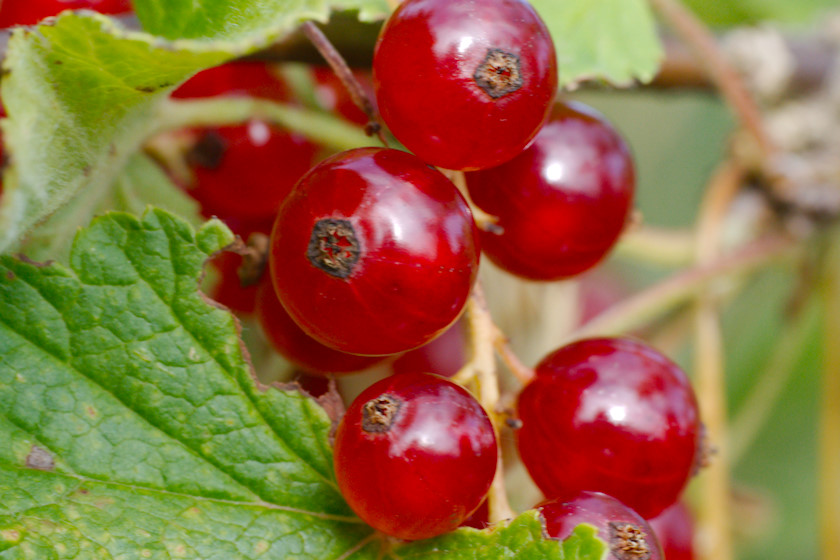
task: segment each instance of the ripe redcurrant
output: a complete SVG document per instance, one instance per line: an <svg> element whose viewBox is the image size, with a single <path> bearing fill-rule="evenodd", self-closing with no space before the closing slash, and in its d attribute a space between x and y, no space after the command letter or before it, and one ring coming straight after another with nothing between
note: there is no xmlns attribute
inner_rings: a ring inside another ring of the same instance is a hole
<svg viewBox="0 0 840 560"><path fill-rule="evenodd" d="M481 233L482 249L489 258L508 272L533 280L555 280L576 275L598 263L614 245L625 225L632 203L635 185L633 159L626 143L602 116L581 103L556 104L549 121L541 130L531 146L515 158L495 168L466 174L470 196L476 205L489 214L498 217L497 227Z"/></svg>
<svg viewBox="0 0 840 560"><path fill-rule="evenodd" d="M443 168L463 170L481 169L497 165L512 158L528 145L544 121L555 95L557 84L555 50L547 28L526 0L473 0L466 2L447 0L405 0L391 15L382 30L375 49L373 67L377 102L384 122L401 142L423 160Z"/></svg>
<svg viewBox="0 0 840 560"><path fill-rule="evenodd" d="M306 333L327 346L346 352L364 355L392 354L418 347L444 331L461 314L475 278L479 259L474 222L467 204L450 180L409 153L381 148L361 148L337 154L315 167L300 181L281 207L271 236L270 269L278 297L290 315Z"/></svg>
<svg viewBox="0 0 840 560"><path fill-rule="evenodd" d="M5 28L17 25L34 25L40 22L44 18L57 15L66 10L78 10L83 9L94 10L104 14L124 14L132 11L131 0L3 0L0 9L0 28Z"/></svg>
<svg viewBox="0 0 840 560"><path fill-rule="evenodd" d="M438 337L420 347L406 353L394 360L390 367L395 374L410 373L432 373L446 377L450 377L456 374L465 364L467 360L468 345L465 321L463 316Z"/></svg>
<svg viewBox="0 0 840 560"><path fill-rule="evenodd" d="M300 328L291 318L277 299L271 280L267 274L257 290L255 307L257 316L267 337L275 349L291 362L307 372L319 374L336 374L354 372L368 368L384 359L380 357L359 356L345 353L326 347L305 333Z"/></svg>
<svg viewBox="0 0 840 560"><path fill-rule="evenodd" d="M693 544L694 532L693 519L687 507L682 502L678 503L668 508L656 517L650 520L650 525L657 537L667 560L694 560Z"/></svg>
<svg viewBox="0 0 840 560"><path fill-rule="evenodd" d="M687 378L680 368L654 349L634 340L605 338L579 341L549 354L536 368L536 376L520 393L517 410L523 426L517 431L517 443L522 460L536 483L549 499L567 499L584 490L606 492L647 518L654 517L677 500L693 471L700 441L700 421L694 393Z"/></svg>
<svg viewBox="0 0 840 560"><path fill-rule="evenodd" d="M242 125L198 130L196 142L187 154L187 160L193 172L193 182L186 191L201 204L202 212L207 216L217 216L223 219L230 217L248 221L264 220L274 216L283 200L303 174L315 163L319 151L318 147L299 134L289 133L257 119Z"/></svg>
<svg viewBox="0 0 840 560"><path fill-rule="evenodd" d="M567 501L557 500L544 503L537 507L544 519L546 534L551 538L563 540L569 536L577 525L584 523L590 524L598 529L598 536L607 543L609 551L603 560L661 560L665 558L653 530L640 515L617 500L605 494L597 492L582 492Z"/></svg>
<svg viewBox="0 0 840 560"><path fill-rule="evenodd" d="M441 377L427 374L403 374L389 377L369 387L351 404L338 427L335 438L335 468L338 485L349 505L366 523L389 535L408 540L429 538L455 529L476 510L488 491L495 473L497 458L497 444L493 426L480 404L463 388Z"/></svg>

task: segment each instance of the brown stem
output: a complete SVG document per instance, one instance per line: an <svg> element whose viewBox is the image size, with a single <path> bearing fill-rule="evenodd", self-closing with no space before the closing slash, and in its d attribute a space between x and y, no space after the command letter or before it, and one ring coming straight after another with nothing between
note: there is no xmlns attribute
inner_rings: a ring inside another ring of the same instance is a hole
<svg viewBox="0 0 840 560"><path fill-rule="evenodd" d="M302 31L324 58L347 89L354 103L368 117L368 123L365 128L368 135L377 135L383 145L387 147L388 143L383 133L381 123L373 104L365 92L342 56L325 35L313 22L307 21L301 27Z"/></svg>
<svg viewBox="0 0 840 560"><path fill-rule="evenodd" d="M705 67L710 77L746 129L750 131L765 159L774 152L774 148L765 130L761 115L756 103L740 77L721 51L712 32L689 10L678 0L650 0L651 4L682 39L688 44Z"/></svg>

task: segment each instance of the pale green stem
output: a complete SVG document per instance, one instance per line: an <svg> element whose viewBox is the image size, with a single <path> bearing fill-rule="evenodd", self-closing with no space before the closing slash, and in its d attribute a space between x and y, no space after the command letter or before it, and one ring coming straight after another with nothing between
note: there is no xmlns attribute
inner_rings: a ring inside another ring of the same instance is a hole
<svg viewBox="0 0 840 560"><path fill-rule="evenodd" d="M615 249L615 256L658 265L675 267L691 264L694 260L694 236L690 230L673 230L648 226L640 226L629 231L622 236Z"/></svg>
<svg viewBox="0 0 840 560"><path fill-rule="evenodd" d="M796 242L790 238L778 236L770 236L750 243L721 258L680 272L610 308L570 335L567 341L596 336L618 335L630 332L645 325L693 299L712 283L723 278L734 278L748 275L773 263L792 259L800 252Z"/></svg>
<svg viewBox="0 0 840 560"><path fill-rule="evenodd" d="M361 128L324 112L281 104L266 100L246 97L221 97L217 98L186 100L176 100L170 99L162 102L157 111L154 133L159 133L193 127L223 126L242 123L252 119L258 119L273 123L290 131L300 133L316 143L338 150L344 150L362 146L371 146L375 143Z"/></svg>

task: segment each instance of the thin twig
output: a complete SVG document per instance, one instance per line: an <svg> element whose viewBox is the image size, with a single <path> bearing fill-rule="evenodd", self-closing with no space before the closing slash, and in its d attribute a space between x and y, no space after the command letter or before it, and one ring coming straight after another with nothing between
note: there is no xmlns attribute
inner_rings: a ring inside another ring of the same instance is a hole
<svg viewBox="0 0 840 560"><path fill-rule="evenodd" d="M704 488L699 506L698 524L703 537L699 551L700 557L707 560L728 560L733 559L731 511L731 488L727 441L728 429L724 348L718 301L709 285L698 293L695 314L695 384L706 435L716 450L714 461L710 462L702 476ZM744 174L740 166L727 161L716 171L705 192L697 223L695 242L696 262L700 265L707 264L719 257L721 250L721 236L729 209L742 184Z"/></svg>
<svg viewBox="0 0 840 560"><path fill-rule="evenodd" d="M819 504L820 542L822 558L827 559L840 558L840 533L837 529L840 522L840 343L840 261L840 231L835 231L827 258L821 290L822 294L825 329L823 348L824 369L822 373L821 409L819 429Z"/></svg>
<svg viewBox="0 0 840 560"><path fill-rule="evenodd" d="M354 103L368 118L368 123L365 128L368 135L375 135L379 138L383 145L387 147L388 143L383 133L381 122L372 102L365 92L342 56L325 35L313 22L307 21L301 27L302 31L324 58L348 91Z"/></svg>
<svg viewBox="0 0 840 560"><path fill-rule="evenodd" d="M750 131L765 159L773 153L774 147L766 132L759 109L740 76L726 58L719 48L712 32L688 9L678 0L650 0L651 4L674 30L692 49L705 66L712 80L746 129Z"/></svg>
<svg viewBox="0 0 840 560"><path fill-rule="evenodd" d="M593 336L616 335L631 332L676 308L694 297L709 284L727 276L740 276L748 274L773 262L788 259L798 254L801 249L796 241L786 236L771 235L752 242L731 253L706 264L686 269L608 309L568 336L567 342Z"/></svg>

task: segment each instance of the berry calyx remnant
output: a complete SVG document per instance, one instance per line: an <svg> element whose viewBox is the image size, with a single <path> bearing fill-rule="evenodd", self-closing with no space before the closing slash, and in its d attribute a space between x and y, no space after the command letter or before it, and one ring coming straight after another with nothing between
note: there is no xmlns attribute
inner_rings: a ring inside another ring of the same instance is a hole
<svg viewBox="0 0 840 560"><path fill-rule="evenodd" d="M597 528L599 537L608 544L608 553L604 560L661 560L665 559L655 534L648 523L637 513L611 496L598 492L583 491L567 500L553 500L536 506L543 518L546 535L550 538L562 540L569 536L577 525L587 523Z"/></svg>

